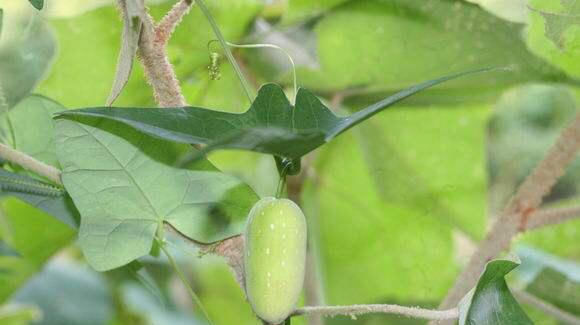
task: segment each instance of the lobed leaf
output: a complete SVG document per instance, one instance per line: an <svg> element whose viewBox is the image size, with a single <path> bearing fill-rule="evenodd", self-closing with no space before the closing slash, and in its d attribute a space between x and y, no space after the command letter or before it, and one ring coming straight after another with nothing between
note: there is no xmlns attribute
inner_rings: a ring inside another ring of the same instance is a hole
<svg viewBox="0 0 580 325"><path fill-rule="evenodd" d="M234 177L221 173L207 161L200 161L193 170L174 168L169 160L172 148L170 143L149 137L117 122L103 119L94 119L80 123L66 118L56 122L57 138L57 154L63 169L62 181L82 215L79 233L79 244L89 263L97 270L109 270L126 264L150 252L154 237L161 234L163 223L167 222L190 237L200 241L219 240L240 232L243 220L257 197L251 189Z"/></svg>
<svg viewBox="0 0 580 325"><path fill-rule="evenodd" d="M221 112L198 107L166 108L159 109L149 108L88 108L61 112L58 117L85 116L99 117L124 123L138 130L162 139L193 144L207 144L202 153L218 149L240 149L260 152L293 159L297 159L328 142L345 131L404 99L425 89L447 81L470 74L489 71L492 69L481 69L447 76L427 81L405 89L358 112L347 117L338 117L322 103L316 96L306 89L300 89L297 94L295 108L291 105L280 86L273 84L267 84L261 87L256 98L249 109L241 114Z"/></svg>

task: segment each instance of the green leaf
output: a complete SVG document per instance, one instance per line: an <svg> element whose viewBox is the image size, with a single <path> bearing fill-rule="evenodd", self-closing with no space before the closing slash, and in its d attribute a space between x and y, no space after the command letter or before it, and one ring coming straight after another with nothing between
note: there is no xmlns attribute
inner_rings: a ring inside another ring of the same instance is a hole
<svg viewBox="0 0 580 325"><path fill-rule="evenodd" d="M23 305L8 304L0 306L0 323L4 325L28 325L32 323L41 319L42 315L39 309L35 307L31 306Z"/></svg>
<svg viewBox="0 0 580 325"><path fill-rule="evenodd" d="M0 127L6 140L5 142L15 149L34 157L36 159L53 166L59 168L56 152L54 133L54 122L52 119L52 115L65 109L63 106L45 97L37 95L30 95L9 110L0 115ZM30 132L32 128L36 132ZM20 169L17 165L13 167Z"/></svg>
<svg viewBox="0 0 580 325"><path fill-rule="evenodd" d="M29 0L32 6L38 10L39 10L43 9L44 5L44 0Z"/></svg>
<svg viewBox="0 0 580 325"><path fill-rule="evenodd" d="M23 202L14 198L2 198L0 203L4 212L2 216L3 225L0 234L3 240L10 241L13 248L21 254L21 258L5 257L0 257L0 269L8 270L7 274L0 274L0 304L33 275L40 270L46 261L60 249L71 242L75 236L76 232L62 222Z"/></svg>
<svg viewBox="0 0 580 325"><path fill-rule="evenodd" d="M309 239L313 245L313 252L320 252L321 279L323 279L325 302L331 305L342 305L385 302L388 297L400 302L419 301L440 301L457 274L457 267L454 261L452 227L430 213L430 209L410 201L402 203L391 200L386 200L376 185L377 179L381 182L393 181L384 185L395 191L400 187L399 177L390 177L391 173L370 168L360 139L367 135L360 132L371 123L379 122L373 119L367 124L348 132L322 148L317 154L315 165L316 177L308 178L301 200L304 212L308 219ZM405 143L411 152L413 147L410 143L416 130L412 122L406 122L405 116L414 114L412 110L402 109L394 123L398 123L400 132L405 131ZM389 129L388 119L396 110L384 113L384 123L379 124L379 128ZM373 150L384 150L386 158L393 159L389 154L391 148L376 146ZM397 170L404 177L414 178L413 171ZM431 152L437 158L445 156L445 150ZM402 188L399 196L404 197L406 193ZM393 139L398 140L401 134L395 134ZM417 161L423 156L416 156Z"/></svg>
<svg viewBox="0 0 580 325"><path fill-rule="evenodd" d="M454 83L440 89L429 91L419 97L430 103L436 100L443 102L471 99L489 99L494 97L497 91L519 82L550 79L567 80L567 76L529 52L522 38L522 25L508 22L498 18L467 1L381 0L351 1L325 13L315 24L316 52L319 59L319 69L299 68L299 79L304 87L331 92L349 88L349 94L367 95L374 93L383 94L399 90L404 85L456 71L464 71L483 66L512 66L517 73L501 75L483 75L478 78Z"/></svg>
<svg viewBox="0 0 580 325"><path fill-rule="evenodd" d="M3 35L0 41L0 88L5 101L8 107L12 107L31 92L39 81L43 78L51 63L56 51L56 45L54 37L46 23L39 15L26 15L14 23L5 26Z"/></svg>
<svg viewBox="0 0 580 325"><path fill-rule="evenodd" d="M126 1L120 1L119 6L122 12L123 25L122 42L117 65L114 82L111 91L107 100L107 106L110 106L117 98L129 80L131 73L135 56L137 51L139 38L141 33L142 23L140 16L144 15L144 9L140 0L130 0Z"/></svg>
<svg viewBox="0 0 580 325"><path fill-rule="evenodd" d="M37 275L15 293L11 299L11 303L25 304L38 306L43 316L40 325L52 325L75 324L98 325L107 324L113 314L112 298L106 280L102 274L97 273L86 266L56 260L49 264Z"/></svg>
<svg viewBox="0 0 580 325"><path fill-rule="evenodd" d="M251 189L234 177L219 172L206 161L200 161L194 170L179 169L171 166L171 144L145 135L114 121L95 119L78 123L72 120L60 119L57 123L57 153L63 169L62 179L66 189L81 213L81 223L79 235L79 243L89 263L97 270L109 270L126 264L150 252L155 235L162 231L163 223L168 222L185 234L199 241L219 240L239 232L250 208L257 198Z"/></svg>
<svg viewBox="0 0 580 325"><path fill-rule="evenodd" d="M553 305L569 313L580 317L580 264L572 260L566 260L556 256L551 255L528 246L518 246L517 253L522 260L522 265L518 270L519 279L525 286L525 290L536 297Z"/></svg>
<svg viewBox="0 0 580 325"><path fill-rule="evenodd" d="M485 325L492 325L515 324L521 325L533 323L526 314L512 295L505 280L505 276L520 264L510 260L494 260L487 263L483 272L475 288L463 298L459 305L460 314L459 321L459 325L468 325L472 324Z"/></svg>
<svg viewBox="0 0 580 325"><path fill-rule="evenodd" d="M7 244L7 243L0 239L0 256L12 256L17 257L21 255L13 248Z"/></svg>
<svg viewBox="0 0 580 325"><path fill-rule="evenodd" d="M221 148L242 149L272 154L293 159L297 159L327 142L345 131L400 101L422 90L455 78L474 73L489 71L491 69L483 69L443 77L427 81L408 88L357 112L347 117L338 117L331 111L313 94L305 89L300 89L297 94L295 108L290 104L280 86L273 84L267 84L261 87L256 98L247 112L238 114L215 111L196 107L152 109L148 108L125 109L121 108L93 108L65 111L58 116L85 116L100 117L125 123L141 131L163 139L179 142L208 145L201 151L205 153Z"/></svg>
<svg viewBox="0 0 580 325"><path fill-rule="evenodd" d="M531 0L529 5L530 11L530 20L527 38L527 45L532 52L565 71L571 76L580 80L580 8L573 1L559 0Z"/></svg>

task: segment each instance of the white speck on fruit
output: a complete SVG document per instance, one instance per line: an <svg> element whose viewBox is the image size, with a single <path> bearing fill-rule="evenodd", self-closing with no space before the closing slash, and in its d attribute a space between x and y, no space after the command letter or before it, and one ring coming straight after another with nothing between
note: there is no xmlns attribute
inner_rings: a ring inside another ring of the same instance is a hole
<svg viewBox="0 0 580 325"><path fill-rule="evenodd" d="M281 209L279 213L281 215L283 215L283 211Z"/></svg>
<svg viewBox="0 0 580 325"><path fill-rule="evenodd" d="M282 239L286 239L286 234L283 234L282 237Z"/></svg>
<svg viewBox="0 0 580 325"><path fill-rule="evenodd" d="M271 277L271 273L269 271L267 274L268 277Z"/></svg>
<svg viewBox="0 0 580 325"><path fill-rule="evenodd" d="M270 228L273 230L275 227L273 223L271 225L270 223Z"/></svg>
<svg viewBox="0 0 580 325"><path fill-rule="evenodd" d="M286 227L286 223L282 223L282 227Z"/></svg>
<svg viewBox="0 0 580 325"><path fill-rule="evenodd" d="M281 264L281 266L285 266L286 262L285 264L285 261L282 261Z"/></svg>
<svg viewBox="0 0 580 325"><path fill-rule="evenodd" d="M266 254L269 255L270 253L270 249L268 248L266 248Z"/></svg>

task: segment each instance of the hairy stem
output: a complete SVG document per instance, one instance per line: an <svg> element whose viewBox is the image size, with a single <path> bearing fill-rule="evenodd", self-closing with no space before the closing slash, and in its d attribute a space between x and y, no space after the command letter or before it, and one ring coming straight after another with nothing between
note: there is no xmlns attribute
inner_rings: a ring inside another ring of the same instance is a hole
<svg viewBox="0 0 580 325"><path fill-rule="evenodd" d="M189 11L180 1L161 22L163 23L155 28L152 17L146 13L142 15L144 27L142 31L138 46L138 56L144 68L145 74L149 83L153 88L155 100L160 107L178 107L187 106L186 102L174 70L167 56L166 46L169 36L184 15Z"/></svg>
<svg viewBox="0 0 580 325"><path fill-rule="evenodd" d="M52 166L46 164L26 154L13 149L3 144L0 144L0 158L16 164L37 174L43 176L57 184L62 185L61 178L61 171Z"/></svg>
<svg viewBox="0 0 580 325"><path fill-rule="evenodd" d="M580 206L576 206L572 207L554 208L540 210L532 215L526 225L526 230L531 230L551 225L562 223L576 218L580 218Z"/></svg>
<svg viewBox="0 0 580 325"><path fill-rule="evenodd" d="M459 316L458 308L454 308L446 310L436 310L424 309L417 307L410 307L397 305L381 304L372 304L368 305L333 306L310 306L299 308L294 311L293 315L315 314L332 317L339 315L349 316L353 317L357 315L376 313L396 314L416 318L435 320L440 320L457 319Z"/></svg>
<svg viewBox="0 0 580 325"><path fill-rule="evenodd" d="M580 147L580 112L569 125L565 128L558 138L555 144L548 152L544 158L518 189L502 213L497 219L485 238L480 244L477 250L472 256L467 266L456 280L455 284L441 304L440 308L449 308L457 304L462 297L476 284L478 278L486 263L495 257L501 252L509 248L512 238L520 232L526 229L529 218L541 203L544 196L549 193L552 187L564 173L566 168L575 157Z"/></svg>

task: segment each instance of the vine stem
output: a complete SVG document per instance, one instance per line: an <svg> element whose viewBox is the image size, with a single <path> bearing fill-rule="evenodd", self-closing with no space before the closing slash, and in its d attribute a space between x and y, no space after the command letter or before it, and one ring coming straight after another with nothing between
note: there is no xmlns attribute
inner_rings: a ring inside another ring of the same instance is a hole
<svg viewBox="0 0 580 325"><path fill-rule="evenodd" d="M0 158L4 159L8 161L19 165L26 169L27 169L47 178L52 181L62 186L61 175L61 171L52 166L46 164L26 154L11 148L4 144L0 144Z"/></svg>
<svg viewBox="0 0 580 325"><path fill-rule="evenodd" d="M562 223L580 217L580 206L575 206L571 207L553 208L548 208L540 210L536 213L531 216L529 221L526 225L526 230L532 230L551 225Z"/></svg>
<svg viewBox="0 0 580 325"><path fill-rule="evenodd" d="M462 297L476 284L479 275L483 269L486 262L492 259L504 250L509 248L512 238L527 228L528 221L533 218L537 208L541 203L544 196L549 193L554 184L565 172L566 167L572 162L580 148L580 113L578 113L573 120L562 132L555 143L535 169L526 179L518 189L494 224L484 240L480 244L463 271L456 280L454 285L440 306L440 308L449 308L457 304Z"/></svg>
<svg viewBox="0 0 580 325"><path fill-rule="evenodd" d="M205 4L203 0L195 0L195 1L210 24L213 30L216 37L220 43L228 60L232 66L243 87L245 93L248 98L249 102L252 103L254 96L250 86L248 82L244 76L231 51L217 24Z"/></svg>
<svg viewBox="0 0 580 325"><path fill-rule="evenodd" d="M201 301L190 286L188 281L184 275L174 259L165 246L165 242L161 239L157 239L159 246L166 256L174 270L177 274L183 284L186 288L192 300L200 309L210 324L213 324L207 312L203 306Z"/></svg>
<svg viewBox="0 0 580 325"><path fill-rule="evenodd" d="M454 308L446 310L436 310L424 309L417 307L410 307L397 305L383 304L371 304L367 305L333 306L309 306L296 309L292 315L296 316L297 315L314 314L333 317L334 316L341 315L354 317L358 315L373 313L380 313L404 315L409 317L433 320L444 320L457 319L459 316L458 308Z"/></svg>

